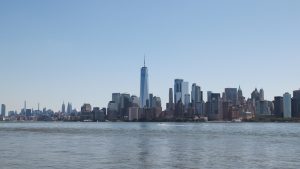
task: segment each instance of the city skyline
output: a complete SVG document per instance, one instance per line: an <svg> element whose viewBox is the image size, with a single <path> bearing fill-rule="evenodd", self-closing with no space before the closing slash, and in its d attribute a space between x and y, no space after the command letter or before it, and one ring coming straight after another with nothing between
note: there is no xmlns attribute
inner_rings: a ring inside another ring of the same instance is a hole
<svg viewBox="0 0 300 169"><path fill-rule="evenodd" d="M190 105L195 108L197 102L210 102L212 95L217 95L224 101L229 101L235 104L240 104L242 100L257 98L257 100L265 101L269 102L273 102L273 104L278 104L278 99L282 98L283 108L285 103L289 109L281 110L291 115L291 100L292 96L299 99L299 93L300 89L293 89L291 93L286 92L282 95L273 96L273 99L266 99L264 94L264 90L265 89L261 88L258 93L258 88L256 88L252 91L250 96L243 95L243 91L240 86L237 88L223 88L223 91L220 92L208 91L205 92L201 90L201 86L197 86L194 82L190 87L188 82L181 79L174 79L174 88L169 88L169 92L168 99L165 106L161 106L165 112L166 111L174 109L167 106L175 106L177 102L181 102L184 105ZM101 107L107 109L111 101L112 101L118 104L122 104L118 101L124 94L132 99L132 103L141 108L147 108L151 107L152 103L151 103L154 96L153 93L148 93L147 99L145 101L145 106L141 98L133 94L125 92L118 93L112 93L112 100L108 102L107 106L92 105L87 102L82 103L80 107L83 105L88 104L95 108L99 108ZM64 100L60 106L60 108L56 109L52 109L46 106L41 109L40 107L40 103L37 103L37 108L31 107L27 107L27 102L25 99L23 107L19 110L13 110L15 109L8 110L9 112L22 113L23 110L48 111L48 110L65 114L65 113L69 114L73 111L80 111L80 109L75 107L76 108L72 109L72 103L67 101L67 108ZM141 77L140 90L142 93L144 86L142 80L144 75L143 68L147 68L144 63L144 65L141 69ZM4 113L6 116L6 104L1 104L1 113L5 112ZM276 115L276 105L274 109L273 115ZM158 96L161 105L162 103L160 97ZM191 86L191 91L188 90ZM174 95L172 94L174 90ZM148 74L148 68L147 72Z"/></svg>
<svg viewBox="0 0 300 169"><path fill-rule="evenodd" d="M0 56L2 65L0 69L1 84L0 89L0 103L6 105L6 110L19 110L23 108L23 101L27 101L27 107L45 107L55 110L60 109L63 101L73 103L73 107L79 109L83 103L90 103L97 106L106 107L112 93L119 92L127 92L138 96L140 92L140 82L138 69L142 66L143 54L147 54L147 65L149 69L149 92L161 97L163 108L168 100L168 89L173 86L174 79L185 79L189 84L191 90L191 83L197 83L205 93L211 91L222 94L224 88L241 86L245 97L249 97L255 87L264 89L266 100L273 100L273 96L282 96L284 93L299 89L299 80L300 72L297 68L300 60L299 54L300 34L299 12L300 2L296 1L260 1L242 2L236 1L212 3L213 2L190 1L183 4L178 1L158 1L141 3L137 1L115 3L103 1L91 1L85 3L66 1L47 1L43 2L33 1L20 2L0 1L0 17L2 24L0 31Z"/></svg>

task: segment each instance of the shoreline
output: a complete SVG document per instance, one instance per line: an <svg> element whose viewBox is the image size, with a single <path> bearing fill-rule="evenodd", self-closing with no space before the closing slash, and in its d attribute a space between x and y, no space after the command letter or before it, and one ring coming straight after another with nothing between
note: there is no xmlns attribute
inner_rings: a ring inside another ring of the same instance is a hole
<svg viewBox="0 0 300 169"><path fill-rule="evenodd" d="M300 119L295 119L297 120L253 120L237 121L239 122L233 121L187 121L164 121L98 121L100 122L94 121L85 122L81 121L0 121L0 125L2 123L224 123L222 124L227 123L300 123Z"/></svg>

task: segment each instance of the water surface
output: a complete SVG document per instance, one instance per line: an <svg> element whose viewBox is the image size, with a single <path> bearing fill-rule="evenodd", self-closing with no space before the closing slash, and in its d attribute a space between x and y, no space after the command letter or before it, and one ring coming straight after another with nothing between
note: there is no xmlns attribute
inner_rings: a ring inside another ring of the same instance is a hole
<svg viewBox="0 0 300 169"><path fill-rule="evenodd" d="M52 123L0 123L0 164L2 169L21 168L27 169L38 168L55 168L59 169L68 168L76 169L87 168L179 168L191 168L226 169L236 168L257 169L281 168L300 169L300 124L294 123L78 123L70 123L54 122Z"/></svg>

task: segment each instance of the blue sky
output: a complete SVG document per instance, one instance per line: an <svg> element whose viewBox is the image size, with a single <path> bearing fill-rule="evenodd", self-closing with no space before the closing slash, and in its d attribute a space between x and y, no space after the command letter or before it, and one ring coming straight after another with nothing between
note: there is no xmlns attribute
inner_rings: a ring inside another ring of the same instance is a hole
<svg viewBox="0 0 300 169"><path fill-rule="evenodd" d="M182 78L191 83L195 82L201 86L204 91L222 92L225 87L237 87L241 85L245 96L249 97L251 92L255 87L264 88L266 98L270 100L276 95L281 95L285 92L291 92L300 87L299 79L300 75L300 1L296 0L212 0L208 1L196 0L181 1L177 0L93 0L87 1L79 0L0 0L0 58L1 62L0 71L0 103L6 103L8 110L20 110L25 99L28 103L28 107L36 108L38 101L44 107L56 110L60 108L63 101L72 103L78 109L85 101L95 106L106 107L112 92L124 92L139 95L139 80L140 68L143 64L143 55L146 54L149 70L150 92L162 98L164 105L167 100L169 87L173 87L174 78Z"/></svg>

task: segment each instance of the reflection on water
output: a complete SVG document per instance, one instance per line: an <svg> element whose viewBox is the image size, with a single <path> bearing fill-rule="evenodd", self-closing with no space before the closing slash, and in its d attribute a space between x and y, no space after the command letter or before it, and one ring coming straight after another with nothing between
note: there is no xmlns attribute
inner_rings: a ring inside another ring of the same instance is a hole
<svg viewBox="0 0 300 169"><path fill-rule="evenodd" d="M215 168L291 168L300 169L300 124L292 123L287 124L281 123L162 123L0 123L0 160L1 168L96 168Z"/></svg>

